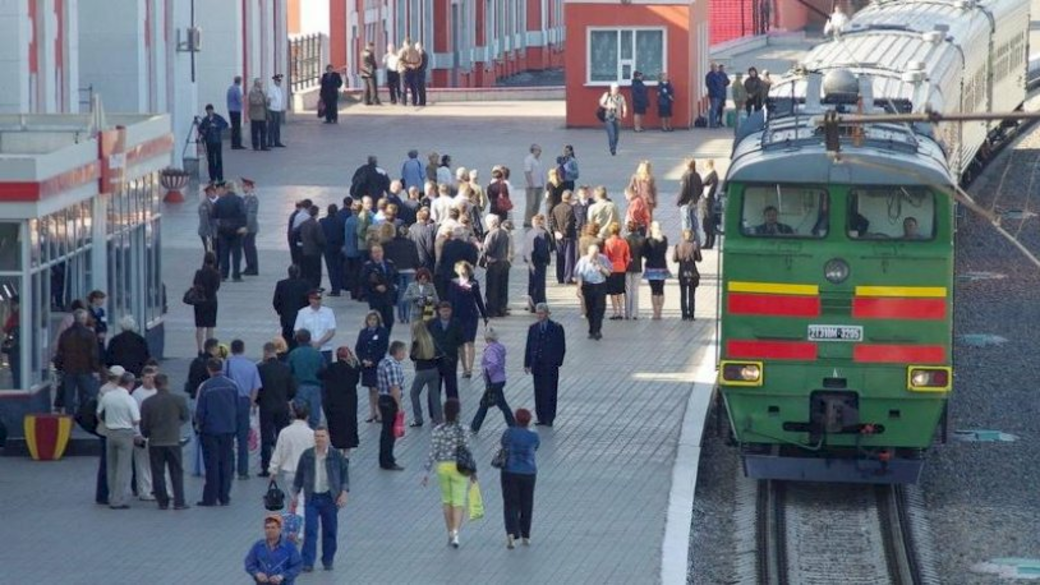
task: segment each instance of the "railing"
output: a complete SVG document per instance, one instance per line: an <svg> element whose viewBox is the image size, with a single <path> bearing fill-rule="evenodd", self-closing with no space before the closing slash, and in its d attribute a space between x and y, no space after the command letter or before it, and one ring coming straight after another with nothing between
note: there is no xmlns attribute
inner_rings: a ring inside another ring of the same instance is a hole
<svg viewBox="0 0 1040 585"><path fill-rule="evenodd" d="M291 39L289 43L289 70L290 88L292 92L313 87L319 84L323 71L323 49L325 42L324 34L313 34Z"/></svg>

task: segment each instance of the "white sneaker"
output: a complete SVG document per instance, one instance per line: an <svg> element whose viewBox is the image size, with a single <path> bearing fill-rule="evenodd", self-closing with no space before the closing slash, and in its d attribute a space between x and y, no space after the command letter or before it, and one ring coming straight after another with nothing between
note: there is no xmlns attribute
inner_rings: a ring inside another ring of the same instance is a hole
<svg viewBox="0 0 1040 585"><path fill-rule="evenodd" d="M459 536L457 531L453 531L450 539L450 543L452 547L457 549L460 545L459 540Z"/></svg>
<svg viewBox="0 0 1040 585"><path fill-rule="evenodd" d="M507 535L507 545L506 543L507 549L511 550L515 548L514 539L515 538L511 535Z"/></svg>
<svg viewBox="0 0 1040 585"><path fill-rule="evenodd" d="M525 546L529 546L530 544L530 539L528 538L522 538L522 544Z"/></svg>

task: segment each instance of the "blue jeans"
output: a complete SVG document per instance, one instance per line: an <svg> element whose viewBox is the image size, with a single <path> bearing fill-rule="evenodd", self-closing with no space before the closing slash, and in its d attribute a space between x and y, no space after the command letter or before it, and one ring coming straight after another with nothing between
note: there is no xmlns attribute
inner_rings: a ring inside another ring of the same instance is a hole
<svg viewBox="0 0 1040 585"><path fill-rule="evenodd" d="M320 387L309 385L301 385L297 390L295 401L307 404L309 410L308 425L315 429L320 423L321 417L322 392Z"/></svg>
<svg viewBox="0 0 1040 585"><path fill-rule="evenodd" d="M403 300L404 294L408 287L415 279L415 272L400 272L398 276L398 292L399 290L397 305L397 321L403 323L409 323L410 319L411 303L407 301Z"/></svg>
<svg viewBox="0 0 1040 585"><path fill-rule="evenodd" d="M614 120L609 119L604 122L604 124L607 134L609 149L612 155L616 153L619 137L620 128L618 120L614 119Z"/></svg>
<svg viewBox="0 0 1040 585"><path fill-rule="evenodd" d="M91 374L65 374L63 377L63 385L65 408L66 413L74 414L77 410L77 406L84 404L86 401L97 396L98 388L98 380Z"/></svg>
<svg viewBox="0 0 1040 585"><path fill-rule="evenodd" d="M243 476L248 475L249 465L249 451L248 440L250 425L250 417L251 401L249 397L238 396L236 415L237 470L238 476Z"/></svg>
<svg viewBox="0 0 1040 585"><path fill-rule="evenodd" d="M708 121L709 128L718 128L721 124L722 110L724 106L725 99L720 97L710 97L710 107Z"/></svg>
<svg viewBox="0 0 1040 585"><path fill-rule="evenodd" d="M303 566L308 567L314 567L316 558L317 548L318 522L320 517L321 527L322 555L322 564L326 567L332 567L337 546L338 510L334 499L328 492L314 495L306 500L305 509L304 540L302 554Z"/></svg>

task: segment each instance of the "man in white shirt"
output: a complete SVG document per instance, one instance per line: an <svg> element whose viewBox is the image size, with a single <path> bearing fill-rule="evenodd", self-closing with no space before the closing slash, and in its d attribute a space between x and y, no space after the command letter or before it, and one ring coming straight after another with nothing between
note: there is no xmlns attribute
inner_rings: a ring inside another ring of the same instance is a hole
<svg viewBox="0 0 1040 585"><path fill-rule="evenodd" d="M526 187L526 203L524 227L531 227L532 217L538 213L545 186L546 173L540 160L542 149L538 144L532 144L529 149L530 153L524 160L524 172Z"/></svg>
<svg viewBox="0 0 1040 585"><path fill-rule="evenodd" d="M392 104L396 104L399 96L402 104L406 106L404 96L401 89L400 60L398 53L393 43L389 43L383 59L383 63L386 71L386 81L390 99Z"/></svg>
<svg viewBox="0 0 1040 585"><path fill-rule="evenodd" d="M304 451L315 446L314 433L308 423L309 408L305 402L293 402L294 421L279 432L267 471L272 477L277 477L280 472L283 479L283 486L292 486L300 457ZM301 493L301 510L305 503L302 499Z"/></svg>
<svg viewBox="0 0 1040 585"><path fill-rule="evenodd" d="M321 352L327 364L331 364L333 347L331 340L334 336L336 331L336 319L332 309L322 306L322 292L318 289L313 289L308 294L309 306L299 309L294 327L294 333L306 328L311 334L311 345Z"/></svg>
<svg viewBox="0 0 1040 585"><path fill-rule="evenodd" d="M268 138L268 147L285 147L280 138L280 128L284 121L286 106L286 98L282 85L283 74L275 74L272 78L273 83L268 90L268 110L269 114L267 138Z"/></svg>
<svg viewBox="0 0 1040 585"><path fill-rule="evenodd" d="M151 468L150 453L147 443L139 439L135 443L133 454L133 464L136 469L137 489L137 494L142 501L154 501ZM135 390L131 395L140 410L144 400L153 396L158 392L155 383L155 377L158 373L157 367L147 366L142 371L142 385Z"/></svg>
<svg viewBox="0 0 1040 585"><path fill-rule="evenodd" d="M437 186L438 196L430 202L431 219L439 226L448 219L451 209L456 205L451 195L451 186L440 182Z"/></svg>
<svg viewBox="0 0 1040 585"><path fill-rule="evenodd" d="M131 465L135 433L141 419L138 404L129 394L136 380L133 374L125 372L120 378L118 386L107 392L100 398L97 411L99 419L105 421L107 437L106 445L107 479L109 490L109 505L111 509L120 510L129 508L126 502L126 493L131 474Z"/></svg>

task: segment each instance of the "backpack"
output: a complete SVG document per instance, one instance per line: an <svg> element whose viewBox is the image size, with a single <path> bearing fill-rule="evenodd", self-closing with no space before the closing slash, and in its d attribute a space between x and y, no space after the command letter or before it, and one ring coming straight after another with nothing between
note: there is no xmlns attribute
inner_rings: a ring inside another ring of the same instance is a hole
<svg viewBox="0 0 1040 585"><path fill-rule="evenodd" d="M707 119L703 116L698 116L694 123L694 128L705 128L708 126Z"/></svg>

